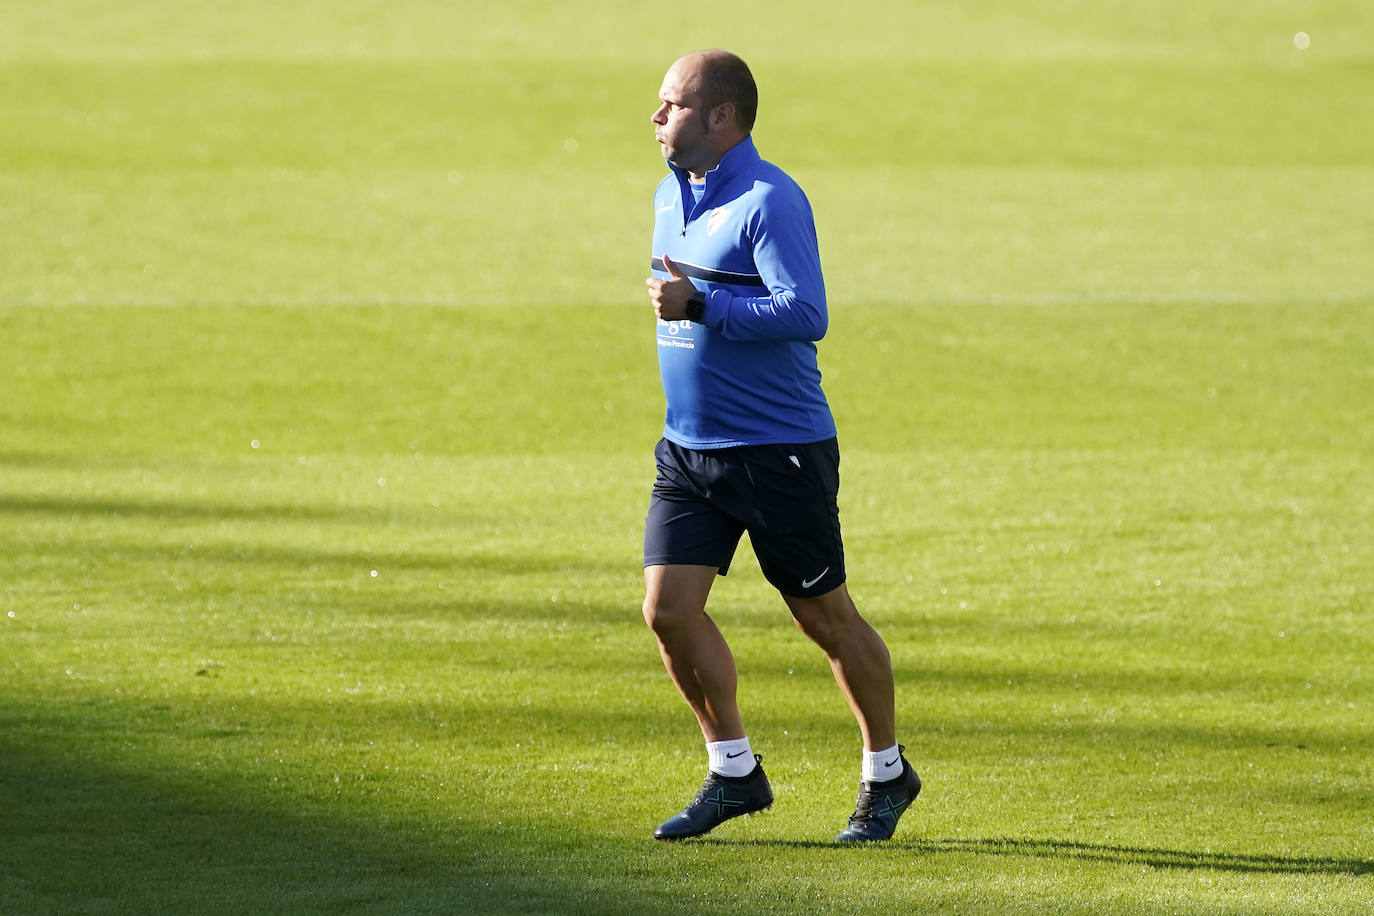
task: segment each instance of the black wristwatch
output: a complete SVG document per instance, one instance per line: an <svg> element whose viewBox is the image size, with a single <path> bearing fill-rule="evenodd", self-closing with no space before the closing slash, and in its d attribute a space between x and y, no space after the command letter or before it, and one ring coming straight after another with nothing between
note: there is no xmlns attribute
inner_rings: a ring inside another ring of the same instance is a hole
<svg viewBox="0 0 1374 916"><path fill-rule="evenodd" d="M693 322L699 323L703 315L706 304L706 300L704 295L699 289L691 296L686 305L685 310L687 319Z"/></svg>

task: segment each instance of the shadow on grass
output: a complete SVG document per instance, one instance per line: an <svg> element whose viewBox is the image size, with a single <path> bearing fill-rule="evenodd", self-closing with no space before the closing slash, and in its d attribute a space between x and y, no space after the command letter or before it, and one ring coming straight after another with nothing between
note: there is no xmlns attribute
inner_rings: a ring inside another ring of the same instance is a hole
<svg viewBox="0 0 1374 916"><path fill-rule="evenodd" d="M661 909L667 901L651 888L612 887L609 876L574 865L585 852L586 838L574 833L543 834L514 826L475 825L450 815L426 821L355 798L330 798L297 789L276 789L223 770L195 773L170 769L154 760L112 762L74 735L63 752L53 749L51 732L35 741L18 731L0 740L0 913L312 913L593 912L636 913Z"/></svg>
<svg viewBox="0 0 1374 916"><path fill-rule="evenodd" d="M755 840L744 841L708 840L701 841L733 846L781 847L800 849L828 848L861 852L887 849L904 854L913 851L921 855L966 854L1075 860L1115 864L1148 866L1161 869L1204 870L1295 875L1342 875L1361 876L1374 874L1374 860L1325 857L1254 855L1189 851L1163 848L1094 844L1071 841L1004 838L971 839L895 840L889 845L845 846L815 841Z"/></svg>
<svg viewBox="0 0 1374 916"><path fill-rule="evenodd" d="M984 839L943 839L916 842L915 848L925 853L977 853L1007 856L1028 856L1042 858L1062 858L1173 869L1198 869L1240 872L1304 875L1339 874L1360 876L1374 873L1374 860L1325 857L1254 855L1190 851L1160 848L1091 844L1070 841L1003 838Z"/></svg>
<svg viewBox="0 0 1374 916"><path fill-rule="evenodd" d="M20 515L47 515L67 519L104 516L122 520L145 519L161 522L205 520L267 522L293 521L334 522L365 524L386 523L418 512L405 513L395 508L341 507L322 507L304 503L297 505L282 503L222 503L156 500L124 500L65 497L16 496L0 494L0 513Z"/></svg>
<svg viewBox="0 0 1374 916"><path fill-rule="evenodd" d="M629 840L492 812L473 818L471 809L426 803L423 815L405 803L361 791L335 795L329 781L283 770L283 783L206 750L210 765L160 760L158 751L81 734L78 725L32 709L0 720L0 912L9 913L314 913L366 912L636 913L682 911L681 884L664 878L685 861L641 835ZM1374 861L1323 857L1248 855L1026 839L910 839L876 847L844 848L819 840L705 840L682 845L724 848L731 860L751 848L820 854L822 864L870 854L906 869L911 861L943 856L1032 857L1049 861L1287 875L1369 875ZM738 911L738 902L723 893L691 904L699 913ZM805 912L807 886L796 897L768 901L772 911ZM685 860L708 868L715 860L709 855Z"/></svg>

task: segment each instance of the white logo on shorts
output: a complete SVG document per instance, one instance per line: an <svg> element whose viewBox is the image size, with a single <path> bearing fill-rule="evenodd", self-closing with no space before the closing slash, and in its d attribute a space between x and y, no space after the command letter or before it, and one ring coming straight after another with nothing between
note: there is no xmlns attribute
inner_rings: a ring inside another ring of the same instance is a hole
<svg viewBox="0 0 1374 916"><path fill-rule="evenodd" d="M829 567L826 567L821 574L810 580L803 580L801 584L804 589L810 588L820 581L829 571Z"/></svg>

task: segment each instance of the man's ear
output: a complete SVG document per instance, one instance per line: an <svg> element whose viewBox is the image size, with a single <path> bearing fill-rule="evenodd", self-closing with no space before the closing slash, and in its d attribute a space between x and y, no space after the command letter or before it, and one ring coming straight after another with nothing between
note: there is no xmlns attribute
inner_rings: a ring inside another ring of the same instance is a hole
<svg viewBox="0 0 1374 916"><path fill-rule="evenodd" d="M735 105L730 102L723 102L712 109L708 120L713 131L733 127L735 120Z"/></svg>

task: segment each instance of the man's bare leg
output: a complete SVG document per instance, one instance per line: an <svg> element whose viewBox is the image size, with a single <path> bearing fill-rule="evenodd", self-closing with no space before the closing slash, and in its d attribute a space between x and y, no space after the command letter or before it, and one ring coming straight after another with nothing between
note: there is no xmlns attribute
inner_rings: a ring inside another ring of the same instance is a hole
<svg viewBox="0 0 1374 916"><path fill-rule="evenodd" d="M889 653L881 637L859 614L844 584L825 594L812 598L784 597L799 628L826 653L836 680L859 724L865 749L871 751L885 750L896 744L894 681Z"/></svg>
<svg viewBox="0 0 1374 916"><path fill-rule="evenodd" d="M646 592L643 614L658 641L665 667L698 720L712 764L700 791L683 811L661 824L653 833L657 840L680 840L708 833L725 820L765 809L772 804L774 796L764 771L750 751L736 701L737 676L733 656L719 631L704 609L717 570L714 566L664 565L645 567ZM731 772L737 765L742 773Z"/></svg>
<svg viewBox="0 0 1374 916"><path fill-rule="evenodd" d="M735 663L728 645L712 620L705 612L705 604L718 570L714 567L686 565L655 565L644 568L646 591L643 607L644 619L656 636L666 669L696 717L707 743L744 738L745 734L736 700L737 678Z"/></svg>
<svg viewBox="0 0 1374 916"><path fill-rule="evenodd" d="M858 613L844 585L816 598L785 598L799 627L826 652L835 678L859 724L864 744L864 773L854 813L835 841L842 843L861 843L890 839L903 812L914 802L921 789L921 780L897 746L894 758L887 754L896 747L894 685L889 653L883 640ZM900 761L900 768L888 771Z"/></svg>

